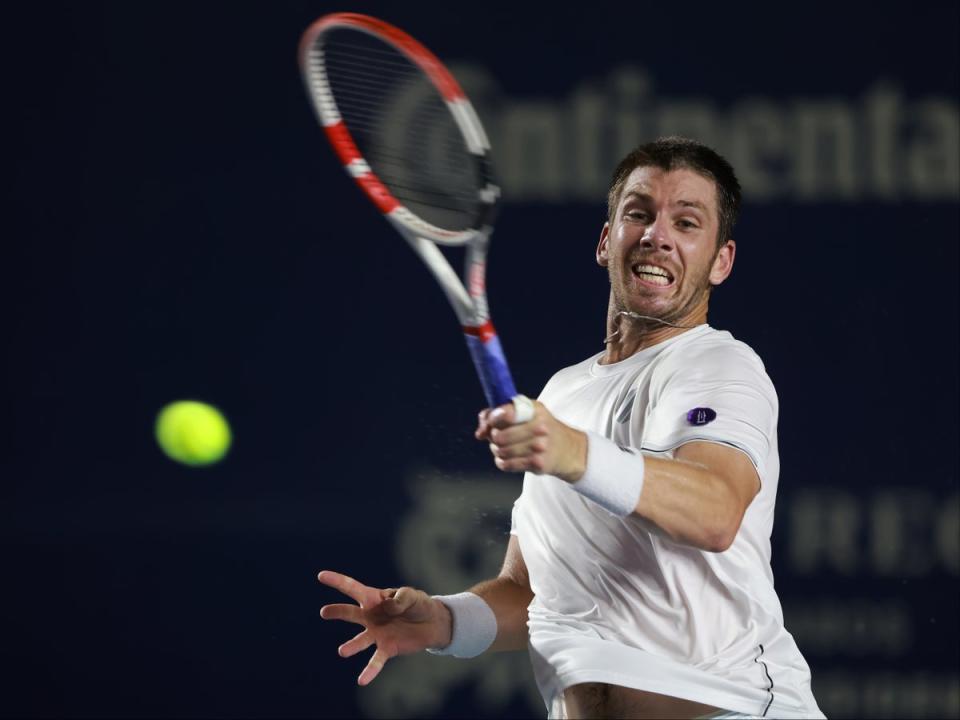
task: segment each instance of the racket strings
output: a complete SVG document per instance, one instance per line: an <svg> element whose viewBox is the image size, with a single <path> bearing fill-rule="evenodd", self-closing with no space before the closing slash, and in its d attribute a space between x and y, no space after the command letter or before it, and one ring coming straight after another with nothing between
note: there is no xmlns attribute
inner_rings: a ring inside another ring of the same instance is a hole
<svg viewBox="0 0 960 720"><path fill-rule="evenodd" d="M383 104L371 101L364 95L352 96L346 93L337 93L338 105L343 115L343 107L346 106L351 115L352 127L372 132L381 128L380 122L370 117L359 116L355 111L361 108L367 108L371 115L383 109ZM440 120L449 116L449 112L445 107L443 111L435 110L427 110L422 113L427 119ZM431 114L435 117L430 118Z"/></svg>
<svg viewBox="0 0 960 720"><path fill-rule="evenodd" d="M386 179L381 175L381 180L391 189L398 198L423 203L428 201L430 206L437 209L458 212L462 210L465 204L475 202L477 196L464 194L458 195L448 191L438 191L426 185L405 185L402 180L392 179L387 174ZM460 202L451 203L451 199Z"/></svg>
<svg viewBox="0 0 960 720"><path fill-rule="evenodd" d="M447 205L443 203L444 198L454 197L466 202L472 202L476 200L476 192L472 189L462 192L457 192L455 188L450 188L439 190L426 183L417 183L406 178L410 174L405 172L410 163L410 151L403 154L392 153L382 149L379 153L379 167L381 180L399 195L403 194L409 197L411 192L433 197L437 206L444 209L455 210L461 207ZM421 142L411 141L408 150L420 147L426 149L426 145Z"/></svg>
<svg viewBox="0 0 960 720"><path fill-rule="evenodd" d="M363 62L351 57L325 54L322 60L330 67L342 71L352 70L357 77L367 77L375 80L381 77L380 73L386 68L391 69L396 77L422 77L422 72L418 66L412 65L408 62L404 63L398 62L369 61Z"/></svg>
<svg viewBox="0 0 960 720"><path fill-rule="evenodd" d="M409 210L432 225L455 231L473 227L482 209L480 191L485 183L446 102L421 69L403 54L375 37L349 30L335 30L325 37L321 49L312 55L311 67L314 72L323 73L340 115L363 157L380 180Z"/></svg>
<svg viewBox="0 0 960 720"><path fill-rule="evenodd" d="M406 140L402 151L398 151L388 147L379 148L379 153L385 164L404 165L420 157L428 156L440 149L440 144L436 140L430 141L418 136L413 136ZM460 149L460 142L449 142L445 148L450 151L447 160L451 161L460 159L456 154ZM359 129L374 132L378 130L379 126L361 123L354 125ZM430 160L436 160L432 156Z"/></svg>
<svg viewBox="0 0 960 720"><path fill-rule="evenodd" d="M407 70L417 67L410 59L392 46L386 45L383 41L369 37L366 42L358 41L355 36L351 34L348 44L354 47L362 47L362 55L356 54L355 58L371 59L379 57L381 63L396 66ZM342 33L351 31L339 31ZM341 56L348 58L350 56Z"/></svg>

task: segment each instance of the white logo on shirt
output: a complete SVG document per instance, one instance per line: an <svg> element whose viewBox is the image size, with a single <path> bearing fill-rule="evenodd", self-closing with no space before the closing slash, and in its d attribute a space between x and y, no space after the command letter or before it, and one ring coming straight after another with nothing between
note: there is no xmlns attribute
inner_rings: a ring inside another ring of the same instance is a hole
<svg viewBox="0 0 960 720"><path fill-rule="evenodd" d="M633 387L622 403L616 417L618 423L622 424L627 422L630 418L632 414L633 404L637 394L637 389Z"/></svg>

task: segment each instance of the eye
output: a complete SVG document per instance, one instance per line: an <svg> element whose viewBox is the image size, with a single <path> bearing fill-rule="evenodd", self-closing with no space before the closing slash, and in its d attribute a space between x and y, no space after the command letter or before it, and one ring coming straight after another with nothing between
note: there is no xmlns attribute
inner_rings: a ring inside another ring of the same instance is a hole
<svg viewBox="0 0 960 720"><path fill-rule="evenodd" d="M681 228L686 229L695 229L700 226L694 221L689 219L680 219L677 223Z"/></svg>
<svg viewBox="0 0 960 720"><path fill-rule="evenodd" d="M630 210L625 213L625 217L635 220L641 221L645 221L650 217L646 212L639 210Z"/></svg>

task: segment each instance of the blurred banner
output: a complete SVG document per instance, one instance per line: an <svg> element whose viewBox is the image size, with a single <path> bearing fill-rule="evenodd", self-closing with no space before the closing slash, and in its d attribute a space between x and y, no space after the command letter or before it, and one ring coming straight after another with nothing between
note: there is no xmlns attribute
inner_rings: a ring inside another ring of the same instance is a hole
<svg viewBox="0 0 960 720"><path fill-rule="evenodd" d="M889 80L875 80L846 94L796 95L749 93L720 104L708 95L678 96L659 89L655 73L639 66L623 65L610 68L606 75L586 80L577 77L566 98L506 97L495 78L480 65L464 64L454 68L468 95L478 104L491 137L506 198L511 202L593 203L606 192L611 171L640 138L679 135L697 138L722 152L736 169L746 197L753 203L842 203L908 201L955 201L960 187L960 120L956 96L945 93L906 99L903 87Z"/></svg>
<svg viewBox="0 0 960 720"><path fill-rule="evenodd" d="M343 9L378 15L410 32L452 65L487 127L506 202L492 240L488 284L492 313L520 389L535 396L553 373L602 349L608 282L595 260L611 171L628 148L662 134L685 134L715 145L734 165L745 188L735 271L711 300L710 322L755 348L780 394L780 488L772 560L787 625L812 668L814 693L828 717L960 717L960 495L958 491L958 242L960 234L960 109L956 4L912 3L910 8L777 6L765 10L696 5L675 9L616 5L434 8L383 3L177 6L149 3L30 4L14 11L8 26L9 207L5 237L4 449L0 467L0 534L4 563L3 716L545 717L524 652L467 661L417 655L395 661L365 690L355 682L367 658L336 655L354 628L319 620L319 607L338 598L314 579L320 569L338 570L379 588L411 584L433 593L457 592L499 571L521 478L498 473L471 433L484 400L453 315L435 283L339 168L310 110L295 61L298 36L316 16ZM155 446L152 426L158 409L174 399L201 399L223 409L234 430L234 445L223 463L202 470L173 464Z"/></svg>

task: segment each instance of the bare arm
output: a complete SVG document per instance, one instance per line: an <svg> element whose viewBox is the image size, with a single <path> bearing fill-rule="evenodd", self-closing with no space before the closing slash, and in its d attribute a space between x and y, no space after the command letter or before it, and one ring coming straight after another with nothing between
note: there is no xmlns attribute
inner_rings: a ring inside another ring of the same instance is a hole
<svg viewBox="0 0 960 720"><path fill-rule="evenodd" d="M760 482L754 466L740 450L713 443L698 441L683 445L676 451L674 459L645 457L643 489L633 513L652 522L676 541L713 552L726 550L736 536L745 511L759 490ZM586 434L559 421L541 403L535 402L536 412L532 421L518 425L512 425L514 409L512 405L504 405L492 412L482 413L476 436L480 439L489 439L497 467L508 472L530 471L539 474L549 474L573 484L583 476L587 460L588 438Z"/></svg>
<svg viewBox="0 0 960 720"><path fill-rule="evenodd" d="M511 535L503 566L497 578L485 581L473 587L470 591L484 599L492 609L497 620L497 636L489 651L519 650L526 648L528 639L527 618L527 609L533 598L526 567L516 535Z"/></svg>
<svg viewBox="0 0 960 720"><path fill-rule="evenodd" d="M713 552L722 552L731 545L739 529L744 513L761 487L755 467L745 454L733 448L714 443L698 441L685 444L676 451L674 459L646 457L643 489L634 513L651 521L676 541Z"/></svg>

